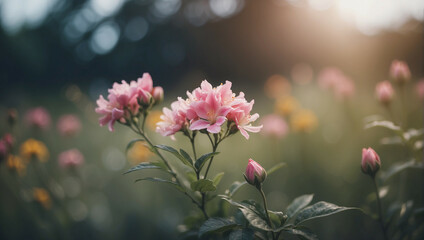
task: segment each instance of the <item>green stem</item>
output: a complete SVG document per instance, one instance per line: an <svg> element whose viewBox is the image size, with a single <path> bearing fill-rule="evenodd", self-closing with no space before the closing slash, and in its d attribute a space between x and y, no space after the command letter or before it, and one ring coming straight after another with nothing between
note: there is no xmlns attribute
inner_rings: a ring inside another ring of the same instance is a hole
<svg viewBox="0 0 424 240"><path fill-rule="evenodd" d="M383 232L384 239L387 240L389 239L386 232L386 228L384 222L383 214L382 211L381 200L379 195L379 191L376 180L375 176L372 177L375 189L376 197L377 201L377 205L379 217L379 220L382 232Z"/></svg>
<svg viewBox="0 0 424 240"><path fill-rule="evenodd" d="M273 229L274 228L272 222L271 222L268 210L266 198L261 185L259 185L258 190L260 191L263 201L264 209L266 214L267 220L268 225ZM272 235L272 238L275 239L275 235L274 232L271 231Z"/></svg>

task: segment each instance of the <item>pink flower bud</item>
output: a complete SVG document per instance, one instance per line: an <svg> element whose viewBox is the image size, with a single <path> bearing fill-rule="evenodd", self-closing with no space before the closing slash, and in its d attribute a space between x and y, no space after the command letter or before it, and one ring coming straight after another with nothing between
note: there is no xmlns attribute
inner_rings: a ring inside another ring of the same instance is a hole
<svg viewBox="0 0 424 240"><path fill-rule="evenodd" d="M154 87L152 91L152 95L155 102L155 103L159 103L163 100L164 96L164 91L162 87L158 86L156 87Z"/></svg>
<svg viewBox="0 0 424 240"><path fill-rule="evenodd" d="M267 174L264 168L252 159L249 159L249 160L244 177L249 184L257 186L263 182L266 179L267 175Z"/></svg>
<svg viewBox="0 0 424 240"><path fill-rule="evenodd" d="M397 60L394 60L391 65L390 70L390 75L394 80L396 82L401 84L409 81L411 77L411 74L408 66L406 62Z"/></svg>
<svg viewBox="0 0 424 240"><path fill-rule="evenodd" d="M381 82L376 85L376 95L379 101L384 104L389 104L392 100L394 93L393 87L392 86L390 82L386 80L386 81Z"/></svg>
<svg viewBox="0 0 424 240"><path fill-rule="evenodd" d="M379 169L381 165L380 157L378 155L373 149L369 147L368 149L363 148L362 151L362 157L361 168L363 172L364 173L369 175L373 177Z"/></svg>
<svg viewBox="0 0 424 240"><path fill-rule="evenodd" d="M151 92L150 94L149 92L142 90L140 90L139 93L140 97L140 101L142 105L150 105L152 98Z"/></svg>

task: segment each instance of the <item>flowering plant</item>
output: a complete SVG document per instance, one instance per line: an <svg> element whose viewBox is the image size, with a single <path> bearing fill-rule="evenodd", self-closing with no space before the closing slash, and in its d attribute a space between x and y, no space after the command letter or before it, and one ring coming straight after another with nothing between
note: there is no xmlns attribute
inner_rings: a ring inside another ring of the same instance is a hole
<svg viewBox="0 0 424 240"><path fill-rule="evenodd" d="M223 237L228 236L232 239L253 239L254 237L278 239L281 233L293 234L308 239L313 239L317 237L310 231L300 224L310 219L327 216L345 210L351 209L324 202L319 202L308 207L313 195L305 195L295 199L285 211L274 212L268 210L265 195L262 189L262 185L268 175L285 165L280 163L267 171L258 163L250 159L244 175L246 182L235 181L223 195L219 195L222 200L215 208L208 207L208 203L218 195L214 193L224 174L220 173L211 178L208 174L214 159L218 154L217 150L219 145L227 138L239 132L244 138L249 139L249 132L256 133L263 127L251 125L259 118L259 114L251 113L255 100L247 101L243 92L236 94L231 90L232 83L228 81L224 84L214 87L205 79L199 87L186 93L187 98L179 98L172 103L170 108L163 108L163 114L157 124L156 132L175 139L174 135L181 132L191 144L191 152L165 145L157 145L148 137L144 127L150 110L163 99L163 90L159 87L153 87L153 83L149 74L145 73L141 79L129 82L115 83L109 93L107 100L102 96L98 98L96 112L104 116L99 119L100 125L108 125L110 131L114 131L114 124L117 122L130 128L142 138L131 140L127 146L128 151L136 142L143 142L162 161L143 162L130 169L125 173L151 169L162 170L168 178L150 177L141 178L135 181L150 181L170 184L183 194L201 211L202 215L189 216L181 227L185 237L199 236L199 237L215 235ZM252 200L237 202L232 199L233 195L246 183L253 185L260 191L263 201L263 207ZM196 147L196 137L202 134L209 139L212 151L199 156ZM225 202L237 207L240 213L232 217L224 207ZM173 155L180 164L179 169L168 158L165 153ZM159 94L155 94L155 89L160 89ZM183 168L183 172L177 170Z"/></svg>

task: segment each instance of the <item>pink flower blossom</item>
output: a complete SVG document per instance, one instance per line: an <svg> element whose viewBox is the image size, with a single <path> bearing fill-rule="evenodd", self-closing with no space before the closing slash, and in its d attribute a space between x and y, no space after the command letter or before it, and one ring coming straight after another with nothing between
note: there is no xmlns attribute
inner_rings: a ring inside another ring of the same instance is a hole
<svg viewBox="0 0 424 240"><path fill-rule="evenodd" d="M424 79L421 79L416 85L416 90L419 97L421 101L424 101Z"/></svg>
<svg viewBox="0 0 424 240"><path fill-rule="evenodd" d="M394 93L394 90L390 82L386 80L381 82L376 85L376 95L379 101L384 104L388 104L392 101Z"/></svg>
<svg viewBox="0 0 424 240"><path fill-rule="evenodd" d="M163 121L158 123L157 131L166 136L172 135L181 130L183 124L188 124L189 130L202 130L204 129L210 133L219 133L223 124L227 121L234 122L236 127L247 140L250 137L246 131L255 132L259 132L262 126L255 127L250 124L260 116L257 114L250 114L254 101L247 102L242 92L237 96L231 90L232 83L228 81L224 84L214 88L208 81L203 80L200 87L195 89L191 92L187 91L187 100L179 99L178 106L174 101L172 111L164 107L164 114L162 118ZM182 116L185 118L183 122Z"/></svg>
<svg viewBox="0 0 424 240"><path fill-rule="evenodd" d="M381 165L380 157L379 156L373 149L369 147L368 149L364 148L362 150L362 155L361 168L364 173L370 175L370 176L374 176L375 174L379 169Z"/></svg>
<svg viewBox="0 0 424 240"><path fill-rule="evenodd" d="M14 146L15 140L13 136L9 133L5 133L7 134L4 134L3 139L7 145L9 147L7 148L12 148Z"/></svg>
<svg viewBox="0 0 424 240"><path fill-rule="evenodd" d="M269 136L274 138L279 139L283 138L288 132L288 125L284 119L280 116L276 114L271 114L264 117L263 117L261 122L263 126L263 128L261 132L263 135Z"/></svg>
<svg viewBox="0 0 424 240"><path fill-rule="evenodd" d="M81 129L81 123L79 119L75 115L69 114L68 115L64 115L60 117L57 124L57 128L59 132L62 136L73 136L77 134Z"/></svg>
<svg viewBox="0 0 424 240"><path fill-rule="evenodd" d="M390 75L396 83L404 83L409 81L411 77L411 74L408 66L406 62L397 60L393 60L393 61L390 68Z"/></svg>
<svg viewBox="0 0 424 240"><path fill-rule="evenodd" d="M25 119L27 124L32 127L36 127L42 129L46 129L50 126L51 120L49 112L44 108L42 107L38 107L29 110L26 112Z"/></svg>
<svg viewBox="0 0 424 240"><path fill-rule="evenodd" d="M252 185L256 185L261 183L266 179L267 175L267 174L264 168L259 164L253 160L251 159L249 159L248 165L247 165L245 173L245 178L248 183Z"/></svg>
<svg viewBox="0 0 424 240"><path fill-rule="evenodd" d="M59 164L62 168L77 167L83 164L84 162L84 157L81 152L77 149L71 149L60 153L60 155L58 156L59 162Z"/></svg>
<svg viewBox="0 0 424 240"><path fill-rule="evenodd" d="M183 99L179 98L179 100L172 103L171 105L171 109L167 108L163 108L163 115L160 117L162 121L158 122L157 125L156 132L157 132L164 136L172 136L183 128L187 121L186 120L185 110L184 108L185 102Z"/></svg>
<svg viewBox="0 0 424 240"><path fill-rule="evenodd" d="M328 67L321 70L321 71L318 76L318 84L320 88L325 89L334 89L337 84L340 80L340 79L344 79L345 77L342 71L339 69L335 67Z"/></svg>
<svg viewBox="0 0 424 240"><path fill-rule="evenodd" d="M97 113L103 115L99 120L100 126L108 125L110 131L114 130L113 126L116 121L125 122L129 119L131 115L137 116L142 110L149 108L149 107L154 102L152 101L153 81L149 73L144 73L142 78L138 78L137 81L132 81L128 84L125 80L120 83L114 83L112 88L108 90L108 94L107 101L103 96L99 96L97 103L98 106L95 110Z"/></svg>
<svg viewBox="0 0 424 240"><path fill-rule="evenodd" d="M337 98L338 97L340 99L345 99L350 98L354 95L355 91L355 86L353 81L349 78L345 76L344 77L339 79L337 83L335 84L334 88L334 92Z"/></svg>

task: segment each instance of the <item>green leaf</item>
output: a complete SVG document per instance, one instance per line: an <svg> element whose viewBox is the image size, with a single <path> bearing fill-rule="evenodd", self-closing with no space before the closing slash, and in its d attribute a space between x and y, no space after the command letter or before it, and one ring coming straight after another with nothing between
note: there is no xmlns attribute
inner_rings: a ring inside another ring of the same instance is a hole
<svg viewBox="0 0 424 240"><path fill-rule="evenodd" d="M213 179L213 182L215 186L218 186L224 174L224 172L220 172L222 173L218 173Z"/></svg>
<svg viewBox="0 0 424 240"><path fill-rule="evenodd" d="M305 207L311 202L313 198L313 194L309 194L307 195L303 195L294 199L290 205L289 205L285 211L285 212L289 218L293 217L298 212Z"/></svg>
<svg viewBox="0 0 424 240"><path fill-rule="evenodd" d="M179 159L184 164L194 169L193 165L191 164L190 164L189 160L188 160L184 157L175 149L169 146L163 145L156 145L155 147L168 152L171 153Z"/></svg>
<svg viewBox="0 0 424 240"><path fill-rule="evenodd" d="M146 169L161 169L161 167L156 164L155 164L148 162L143 162L139 164L138 165L131 168L124 173L125 174L136 171Z"/></svg>
<svg viewBox="0 0 424 240"><path fill-rule="evenodd" d="M373 121L373 122L366 124L364 128L367 129L377 127L382 127L393 131L397 133L398 134L402 134L402 129L398 126L393 123L394 122L388 121Z"/></svg>
<svg viewBox="0 0 424 240"><path fill-rule="evenodd" d="M267 224L266 220L262 219L256 212L248 208L240 208L240 210L243 214L245 217L253 227L266 231L272 231L273 229Z"/></svg>
<svg viewBox="0 0 424 240"><path fill-rule="evenodd" d="M254 238L254 232L253 230L248 228L246 228L237 230L231 232L229 236L229 240L253 240Z"/></svg>
<svg viewBox="0 0 424 240"><path fill-rule="evenodd" d="M279 163L274 166L267 171L268 176L269 175L273 173L283 167L286 166L286 163L282 162L280 163Z"/></svg>
<svg viewBox="0 0 424 240"><path fill-rule="evenodd" d="M248 183L246 181L242 182L236 181L234 183L230 185L229 189L225 191L225 195L226 194L230 197L231 197L244 185Z"/></svg>
<svg viewBox="0 0 424 240"><path fill-rule="evenodd" d="M298 228L294 229L284 229L285 232L298 236L304 239L311 240L318 240L318 239L317 235L316 235L308 229L306 228Z"/></svg>
<svg viewBox="0 0 424 240"><path fill-rule="evenodd" d="M144 139L135 139L133 140L132 140L127 144L125 152L127 153L129 149L133 147L133 146L136 142L145 141Z"/></svg>
<svg viewBox="0 0 424 240"><path fill-rule="evenodd" d="M175 182L168 180L159 178L155 178L149 177L148 178L144 178L135 180L135 182L145 181L158 182L167 183L172 185L177 189L182 192L185 192L184 189Z"/></svg>
<svg viewBox="0 0 424 240"><path fill-rule="evenodd" d="M297 225L305 221L317 218L328 216L339 212L353 209L357 209L358 208L345 207L341 207L334 204L322 201L319 202L314 204L310 206L305 208L298 213L295 220L295 225Z"/></svg>
<svg viewBox="0 0 424 240"><path fill-rule="evenodd" d="M210 152L212 153L208 153L203 155L196 160L195 164L195 168L198 170L200 170L202 168L206 161L218 154L220 153L218 152Z"/></svg>
<svg viewBox="0 0 424 240"><path fill-rule="evenodd" d="M386 181L393 176L402 171L409 168L419 168L424 169L422 164L420 163L416 163L413 158L412 160L406 162L396 163L391 166L387 171L383 172L382 173L380 179L384 182Z"/></svg>
<svg viewBox="0 0 424 240"><path fill-rule="evenodd" d="M192 167L193 165L193 161L189 154L185 151L182 149L180 149L180 152L183 157L189 162Z"/></svg>
<svg viewBox="0 0 424 240"><path fill-rule="evenodd" d="M206 221L203 224L200 228L198 234L199 238L205 234L214 233L224 232L234 228L238 226L236 223L228 219L222 218L211 218Z"/></svg>
<svg viewBox="0 0 424 240"><path fill-rule="evenodd" d="M211 180L207 179L201 179L197 181L191 183L191 189L194 191L198 191L204 193L210 191L215 191L216 189L216 187Z"/></svg>

